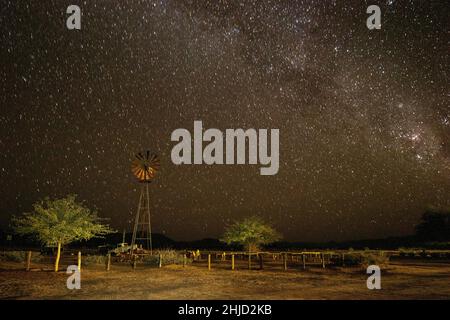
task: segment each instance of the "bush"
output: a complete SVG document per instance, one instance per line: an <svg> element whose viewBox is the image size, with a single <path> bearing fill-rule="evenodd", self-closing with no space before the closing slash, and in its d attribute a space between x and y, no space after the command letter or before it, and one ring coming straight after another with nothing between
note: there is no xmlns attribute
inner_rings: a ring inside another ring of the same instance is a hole
<svg viewBox="0 0 450 320"><path fill-rule="evenodd" d="M4 251L0 253L0 261L17 262L24 262L26 258L26 252L24 251Z"/></svg>
<svg viewBox="0 0 450 320"><path fill-rule="evenodd" d="M345 254L344 258L344 262L345 266L355 266L360 264L360 257L357 255L352 253L350 254Z"/></svg>
<svg viewBox="0 0 450 320"><path fill-rule="evenodd" d="M152 266L156 266L155 267L159 266L160 261L160 257L161 257L163 266L168 265L183 265L184 261L184 255L175 251L175 250L170 249L166 249L164 250L160 250L155 252L153 255L144 257L143 260L144 265ZM190 263L191 261L190 259L186 259L186 263Z"/></svg>
<svg viewBox="0 0 450 320"><path fill-rule="evenodd" d="M422 245L428 249L445 250L446 250L450 249L450 242L427 242Z"/></svg>
<svg viewBox="0 0 450 320"><path fill-rule="evenodd" d="M28 252L29 251L2 251L4 252L0 252L0 261L9 262L21 262L25 263L27 258ZM39 252L35 251L32 251L31 262L34 263L47 263L52 259L48 256L44 255Z"/></svg>
<svg viewBox="0 0 450 320"><path fill-rule="evenodd" d="M358 265L360 264L359 257L353 254L348 253L344 253L344 262L342 259L342 255L332 255L331 259L330 260L333 265L338 266L353 266Z"/></svg>
<svg viewBox="0 0 450 320"><path fill-rule="evenodd" d="M401 247L397 250L399 251L399 255L402 257L406 257L408 254L409 250L407 248Z"/></svg>
<svg viewBox="0 0 450 320"><path fill-rule="evenodd" d="M88 266L91 265L102 264L106 264L106 256L98 255L89 255L85 256L82 256L81 262L82 260L82 265Z"/></svg>
<svg viewBox="0 0 450 320"><path fill-rule="evenodd" d="M383 265L389 263L389 257L385 256L386 255L381 255L381 251L371 251L366 249L365 251L361 252L354 252L353 250L349 250L345 253L344 260L344 266L358 266L363 265L361 266L376 265ZM336 258L336 263L342 263L342 260Z"/></svg>
<svg viewBox="0 0 450 320"><path fill-rule="evenodd" d="M362 264L367 266L370 265L377 265L379 266L387 264L389 261L389 257L380 254L380 252L365 252L361 254Z"/></svg>
<svg viewBox="0 0 450 320"><path fill-rule="evenodd" d="M41 254L40 252L33 252L32 255L31 262L36 263L44 263L49 261L50 260L49 257L46 256Z"/></svg>
<svg viewBox="0 0 450 320"><path fill-rule="evenodd" d="M159 256L154 254L152 255L151 255L143 257L142 261L144 265L156 267L159 266Z"/></svg>

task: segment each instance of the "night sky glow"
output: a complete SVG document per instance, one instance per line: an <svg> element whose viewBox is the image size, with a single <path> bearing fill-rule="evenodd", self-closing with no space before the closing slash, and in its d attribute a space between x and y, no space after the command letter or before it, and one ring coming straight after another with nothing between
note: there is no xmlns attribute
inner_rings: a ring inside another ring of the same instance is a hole
<svg viewBox="0 0 450 320"><path fill-rule="evenodd" d="M0 200L0 224L6 226L11 215L30 210L32 203L45 196L58 197L75 192L118 230L131 229L139 195L139 187L130 170L133 153L148 149L160 154L161 169L151 188L153 230L178 240L220 237L226 224L245 216L257 214L269 221L289 240L316 241L374 238L411 234L426 206L450 207L450 131L448 29L448 4L444 1L336 1L314 0L284 1L187 0L67 1L60 0L26 1L4 0L0 9ZM276 176L259 175L259 165L173 165L170 155L175 143L170 141L171 132L179 127L193 131L194 120L202 120L205 128L275 128L280 130L280 167ZM69 4L78 4L82 11L82 31L68 31L65 25L66 9ZM366 7L377 3L382 11L382 30L368 30Z"/></svg>

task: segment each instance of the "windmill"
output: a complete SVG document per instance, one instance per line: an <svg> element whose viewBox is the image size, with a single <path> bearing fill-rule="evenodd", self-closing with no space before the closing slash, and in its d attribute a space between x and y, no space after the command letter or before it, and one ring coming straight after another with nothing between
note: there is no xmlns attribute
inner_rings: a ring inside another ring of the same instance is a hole
<svg viewBox="0 0 450 320"><path fill-rule="evenodd" d="M131 254L133 252L135 245L139 243L145 245L145 249L150 250L150 254L152 254L151 224L150 215L150 208L149 185L154 178L160 166L160 162L158 156L148 151L137 153L132 163L132 172L141 184L141 191L139 199L138 207L134 225L131 246Z"/></svg>

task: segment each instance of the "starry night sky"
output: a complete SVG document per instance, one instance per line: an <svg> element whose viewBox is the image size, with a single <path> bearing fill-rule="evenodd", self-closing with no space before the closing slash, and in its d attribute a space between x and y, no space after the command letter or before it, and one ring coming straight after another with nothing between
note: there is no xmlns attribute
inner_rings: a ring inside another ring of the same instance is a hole
<svg viewBox="0 0 450 320"><path fill-rule="evenodd" d="M186 0L6 1L2 0L0 10L0 186L0 225L7 226L10 217L31 209L31 204L45 196L60 197L74 192L103 217L109 217L113 228L130 230L136 209L140 186L131 174L130 165L134 152L150 149L161 157L161 170L151 186L153 229L179 241L221 236L225 224L253 213L262 216L279 230L286 240L317 241L374 238L411 234L426 206L450 207L450 131L448 29L448 5L446 1L355 0L337 1L315 0L286 1ZM193 131L193 120L202 120L204 128L280 128L280 170L276 176L260 176L259 165L173 165L170 158L172 131L180 127ZM66 9L69 4L78 4L82 11L82 31L68 31L65 24ZM366 7L377 3L382 9L382 29L370 31L366 26Z"/></svg>

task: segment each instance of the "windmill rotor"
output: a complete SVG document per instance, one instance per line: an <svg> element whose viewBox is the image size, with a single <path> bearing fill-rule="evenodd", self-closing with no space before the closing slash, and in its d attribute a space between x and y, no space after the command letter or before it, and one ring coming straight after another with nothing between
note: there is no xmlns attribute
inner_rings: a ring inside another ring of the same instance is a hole
<svg viewBox="0 0 450 320"><path fill-rule="evenodd" d="M148 151L137 153L132 163L132 171L134 175L138 180L139 182L144 183L150 183L154 178L156 174L160 167L160 161L157 155Z"/></svg>

